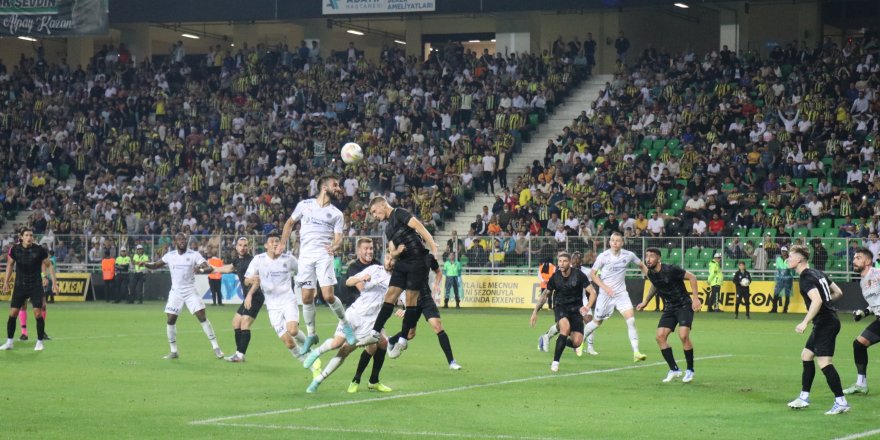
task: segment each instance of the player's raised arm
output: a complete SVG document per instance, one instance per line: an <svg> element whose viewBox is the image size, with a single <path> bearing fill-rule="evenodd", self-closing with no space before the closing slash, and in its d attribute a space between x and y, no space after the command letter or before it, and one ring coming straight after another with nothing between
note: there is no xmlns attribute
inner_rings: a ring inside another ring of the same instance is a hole
<svg viewBox="0 0 880 440"><path fill-rule="evenodd" d="M418 219L414 216L412 216L406 225L408 226L418 233L418 234L422 239L429 247L432 253L436 255L438 251L438 247L431 234ZM438 264L440 260L438 257Z"/></svg>
<svg viewBox="0 0 880 440"><path fill-rule="evenodd" d="M285 251L286 247L289 242L292 231L298 220L295 220L293 216L289 217L283 227L280 242L278 246L278 253L282 253ZM298 214L295 210L294 215Z"/></svg>
<svg viewBox="0 0 880 440"><path fill-rule="evenodd" d="M162 260L158 260L158 261L142 263L147 268L152 270L155 269L159 269L166 266L166 262Z"/></svg>

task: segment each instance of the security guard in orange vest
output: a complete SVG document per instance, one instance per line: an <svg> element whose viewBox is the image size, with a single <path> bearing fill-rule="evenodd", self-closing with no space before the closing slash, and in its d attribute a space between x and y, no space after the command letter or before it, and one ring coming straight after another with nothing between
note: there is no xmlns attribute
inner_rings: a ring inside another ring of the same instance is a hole
<svg viewBox="0 0 880 440"><path fill-rule="evenodd" d="M101 262L102 277L105 287L105 301L110 302L115 293L115 266L116 260L110 256L109 250L105 250L104 257Z"/></svg>
<svg viewBox="0 0 880 440"><path fill-rule="evenodd" d="M546 259L541 265L539 271L539 277L540 281L541 289L546 289L548 281L556 271L556 266L552 263L550 259ZM548 298L548 307L552 309L552 298Z"/></svg>
<svg viewBox="0 0 880 440"><path fill-rule="evenodd" d="M208 275L209 286L212 293L212 304L222 306L222 273L216 271ZM223 266L223 260L220 258L215 256L208 259L207 261L210 266L218 268Z"/></svg>

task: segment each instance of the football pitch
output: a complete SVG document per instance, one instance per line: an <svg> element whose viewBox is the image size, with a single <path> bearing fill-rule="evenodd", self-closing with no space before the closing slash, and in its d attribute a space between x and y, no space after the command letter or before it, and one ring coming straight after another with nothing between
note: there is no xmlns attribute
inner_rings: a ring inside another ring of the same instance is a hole
<svg viewBox="0 0 880 440"><path fill-rule="evenodd" d="M801 363L798 356L807 337L793 332L802 315L756 315L750 320L734 320L731 313L697 315L693 333L696 377L693 383L660 383L667 371L653 337L659 313L643 312L636 315L646 362L633 363L625 323L617 314L598 329L596 347L600 355L578 357L568 348L558 373L550 373L551 354L537 351L537 336L551 324L552 314L543 310L535 330L528 327L528 310L440 309L461 371L449 371L434 333L422 319L417 337L399 360L387 359L380 379L395 391L388 393L367 392L368 367L358 394L346 393L360 354L356 352L312 395L304 393L312 375L294 360L268 327L265 309L256 322L246 364L232 364L215 359L206 338L194 317L182 315L178 322L179 360L162 360L168 350L161 302L140 305L56 304L50 306L46 330L53 338L42 353L33 352L34 341L18 342L12 351L0 352L2 436L6 438L256 438L385 439L410 438L513 439L789 439L880 438L880 352L870 348L869 385L877 394L850 397L851 413L826 417L833 400L821 371L816 372L810 408L794 411L785 405L800 392ZM841 313L843 328L837 340L836 364L845 388L855 380L851 341L867 325ZM237 306L208 307L208 316L227 355L235 351L229 322ZM337 322L326 307L319 308L318 331L322 338L329 337ZM679 340L670 341L681 368L685 367ZM393 317L388 326L397 329L401 321ZM35 324L30 316L31 338L35 338Z"/></svg>

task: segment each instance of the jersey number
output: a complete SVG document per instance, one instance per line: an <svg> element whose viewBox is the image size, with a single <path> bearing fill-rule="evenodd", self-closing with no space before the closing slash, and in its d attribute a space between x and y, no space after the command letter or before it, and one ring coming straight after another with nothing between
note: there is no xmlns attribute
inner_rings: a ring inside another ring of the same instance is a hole
<svg viewBox="0 0 880 440"><path fill-rule="evenodd" d="M826 303L831 301L830 285L829 287L827 278L820 278L819 283L821 292L820 293L824 298Z"/></svg>

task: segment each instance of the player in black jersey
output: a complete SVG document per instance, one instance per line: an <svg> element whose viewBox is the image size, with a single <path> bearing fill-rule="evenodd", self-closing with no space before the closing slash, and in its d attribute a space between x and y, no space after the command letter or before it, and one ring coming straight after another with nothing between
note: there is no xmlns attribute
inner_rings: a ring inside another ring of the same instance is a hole
<svg viewBox="0 0 880 440"><path fill-rule="evenodd" d="M402 334L408 334L410 329L417 323L419 314L417 307L420 291L427 283L428 270L425 258L429 251L437 257L438 247L432 236L421 222L408 211L400 208L393 208L384 197L374 197L370 203L370 214L378 221L388 221L385 230L389 252L396 254L399 250L392 272L388 291L385 296L385 300L377 318L371 335L359 344L368 344L377 342L386 323L394 311L394 305L402 291L406 291L405 303L407 307L401 330Z"/></svg>
<svg viewBox="0 0 880 440"><path fill-rule="evenodd" d="M7 341L4 345L0 346L0 350L11 350L13 346L13 338L19 311L29 298L37 324L38 340L35 346L35 352L44 350L43 342L45 335L45 321L42 313L43 301L42 272L46 272L51 276L53 292L58 293L57 278L46 249L34 243L33 229L26 228L20 231L20 243L13 246L8 253L5 276L0 290L8 290L13 268L15 272L15 278L10 305L10 311L7 323Z"/></svg>
<svg viewBox="0 0 880 440"><path fill-rule="evenodd" d="M817 361L835 398L833 406L826 414L833 415L848 412L850 408L843 393L840 377L832 362L835 347L836 337L840 330L841 324L831 303L842 296L842 290L821 271L809 267L810 252L805 246L796 245L791 247L786 262L789 269L794 269L799 275L800 291L808 311L802 322L796 326L796 333L803 333L809 323L813 322L813 329L801 354L803 366L802 381L802 390L799 396L787 405L795 409L805 408L809 406L809 395L815 374L814 358Z"/></svg>
<svg viewBox="0 0 880 440"><path fill-rule="evenodd" d="M546 302L549 294L553 293L554 303L554 312L559 332L555 348L554 359L551 365L551 371L555 372L559 371L559 362L562 354L566 347L577 347L583 343L584 317L591 316L591 310L596 300L597 295L592 289L586 290L590 285L590 279L579 270L573 270L571 264L571 256L566 252L562 252L558 254L558 263L556 272L550 278L547 284L547 288L543 290L531 315L530 324L533 329L536 322L538 312ZM585 291L589 292L588 304L584 305L582 299Z"/></svg>
<svg viewBox="0 0 880 440"><path fill-rule="evenodd" d="M261 290L257 289L255 293L247 297L238 309L232 320L236 345L236 353L223 359L230 362L244 362L246 353L251 337L251 326L257 317L264 302L264 297ZM244 286L252 284L245 277L245 273L254 256L249 253L249 240L245 237L240 237L235 243L236 254L231 263L218 268L216 272L227 273L235 273L238 277L244 293L249 290Z"/></svg>
<svg viewBox="0 0 880 440"><path fill-rule="evenodd" d="M647 276L652 285L647 297L635 307L637 311L643 310L655 294L663 300L664 308L657 328L656 339L662 354L669 367L669 371L663 382L667 383L682 375L668 342L669 335L678 324L680 338L683 346L687 367L682 382L689 383L694 379L694 365L693 346L690 336L694 315L702 307L698 295L697 276L677 266L662 263L660 249L651 247L647 249L644 258L645 264L648 269ZM691 289L690 296L685 286L685 281L689 282Z"/></svg>
<svg viewBox="0 0 880 440"><path fill-rule="evenodd" d="M427 282L425 286L420 292L417 307L418 314L422 315L431 326L438 338L441 347L451 370L458 370L462 368L454 359L449 338L443 327L438 307L432 294L432 289ZM416 335L416 326L413 326L405 338L401 332L389 337L389 348L388 355L393 359L399 357L403 350L407 349L408 341L414 339ZM439 292L443 274L434 255L428 254L426 262L430 271L435 273L435 282L433 286L433 291ZM405 310L398 310L396 314L401 318L405 317Z"/></svg>

